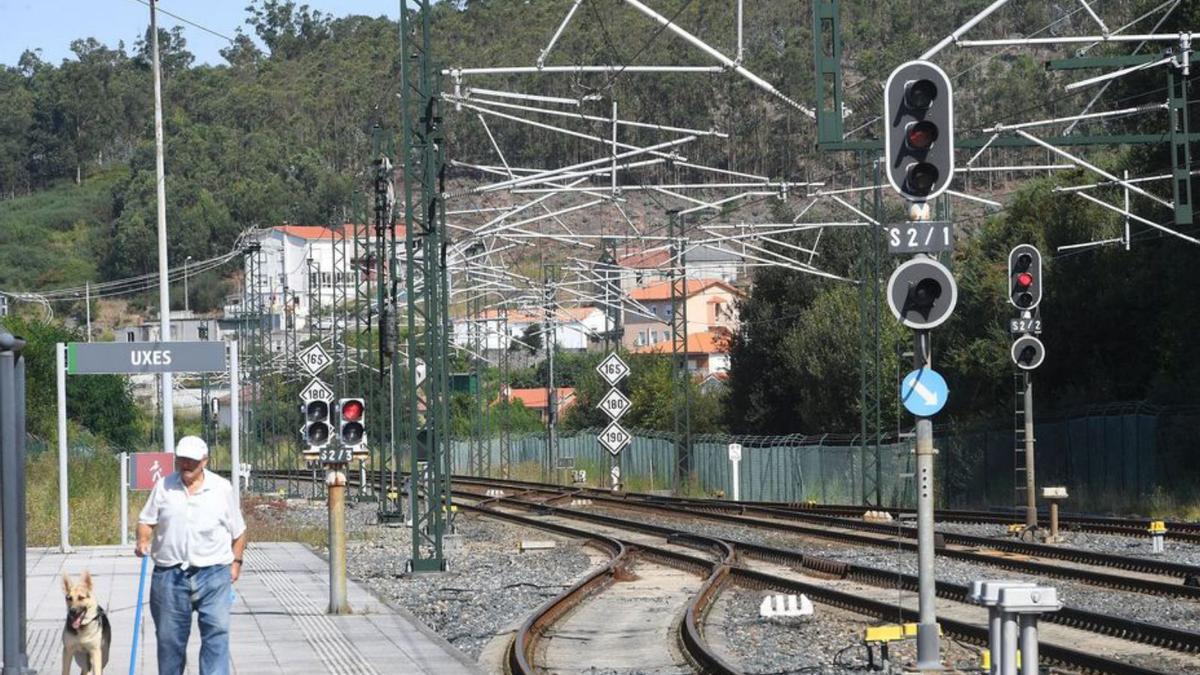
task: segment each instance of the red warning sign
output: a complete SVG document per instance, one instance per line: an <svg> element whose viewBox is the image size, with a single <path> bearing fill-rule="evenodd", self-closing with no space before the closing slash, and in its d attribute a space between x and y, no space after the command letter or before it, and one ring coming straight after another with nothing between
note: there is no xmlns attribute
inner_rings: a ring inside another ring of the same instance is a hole
<svg viewBox="0 0 1200 675"><path fill-rule="evenodd" d="M132 490L150 490L162 478L174 472L174 457L173 453L158 452L132 453L133 462L132 473L133 477Z"/></svg>

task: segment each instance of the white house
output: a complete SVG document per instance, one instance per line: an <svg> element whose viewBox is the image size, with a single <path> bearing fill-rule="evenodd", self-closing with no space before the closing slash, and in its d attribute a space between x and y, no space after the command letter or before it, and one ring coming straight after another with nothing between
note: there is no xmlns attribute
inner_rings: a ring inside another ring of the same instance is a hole
<svg viewBox="0 0 1200 675"><path fill-rule="evenodd" d="M700 244L684 253L684 261L686 276L691 279L715 279L735 285L744 270L744 260L736 252L737 244L730 244L723 248ZM617 265L621 268L619 272L619 288L626 293L670 279L670 253L666 247L655 247L648 249L628 251L618 257ZM603 276L602 267L596 267L597 276Z"/></svg>
<svg viewBox="0 0 1200 675"><path fill-rule="evenodd" d="M489 309L478 318L458 317L453 320L453 339L455 345L465 348L472 344L472 330L482 330L483 336L476 339L486 339L486 350L493 351L508 348L514 339L519 340L531 325L537 325L540 331L546 315L540 310L508 310L506 314L497 309ZM559 350L585 351L605 329L605 317L601 309L588 306L560 307L555 314L555 338Z"/></svg>
<svg viewBox="0 0 1200 675"><path fill-rule="evenodd" d="M343 292L348 296L353 297L356 283L377 283L374 228L361 225L344 224L335 226L281 225L270 228L257 236L260 252L245 255L244 262L246 296L256 298L266 313L272 316L271 327L282 328L284 315L289 311L295 314L297 329L306 326L309 317L328 311ZM227 317L236 318L242 314L242 297L230 298L225 308ZM394 232L397 240L402 241L405 235L404 226L397 225Z"/></svg>

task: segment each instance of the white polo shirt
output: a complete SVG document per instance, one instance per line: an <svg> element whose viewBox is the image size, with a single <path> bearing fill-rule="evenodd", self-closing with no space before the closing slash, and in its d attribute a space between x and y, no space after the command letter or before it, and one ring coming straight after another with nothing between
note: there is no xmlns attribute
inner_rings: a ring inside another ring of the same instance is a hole
<svg viewBox="0 0 1200 675"><path fill-rule="evenodd" d="M233 561L232 540L242 535L246 528L231 482L205 469L203 484L195 494L190 495L178 472L168 475L154 486L139 516L139 523L154 526L151 555L156 565L163 566L181 565L185 568L229 564Z"/></svg>

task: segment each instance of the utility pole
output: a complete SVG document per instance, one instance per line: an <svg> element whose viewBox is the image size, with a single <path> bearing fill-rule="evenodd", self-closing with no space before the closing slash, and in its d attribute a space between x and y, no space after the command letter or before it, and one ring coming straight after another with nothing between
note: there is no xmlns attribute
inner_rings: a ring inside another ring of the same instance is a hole
<svg viewBox="0 0 1200 675"><path fill-rule="evenodd" d="M90 305L90 281L85 281L85 306L87 338L87 342L92 342L92 329Z"/></svg>
<svg viewBox="0 0 1200 675"><path fill-rule="evenodd" d="M190 254L184 261L184 290L185 312L190 312L190 307L188 287L188 280L189 265L193 258Z"/></svg>
<svg viewBox="0 0 1200 675"><path fill-rule="evenodd" d="M156 158L157 240L159 281L160 341L171 341L166 210L161 73L156 15L156 0L149 0L155 110L154 115ZM173 402L172 374L164 371L161 375L161 394L163 441L164 452L174 453Z"/></svg>

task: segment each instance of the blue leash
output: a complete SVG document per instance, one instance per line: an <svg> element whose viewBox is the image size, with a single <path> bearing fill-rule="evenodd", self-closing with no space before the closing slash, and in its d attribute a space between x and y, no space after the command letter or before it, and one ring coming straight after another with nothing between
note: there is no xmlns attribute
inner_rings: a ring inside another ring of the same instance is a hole
<svg viewBox="0 0 1200 675"><path fill-rule="evenodd" d="M149 554L142 556L139 580L137 602L135 612L134 628L129 665L129 675L135 675L138 649L142 620L142 610L144 595L144 587L150 556Z"/></svg>

